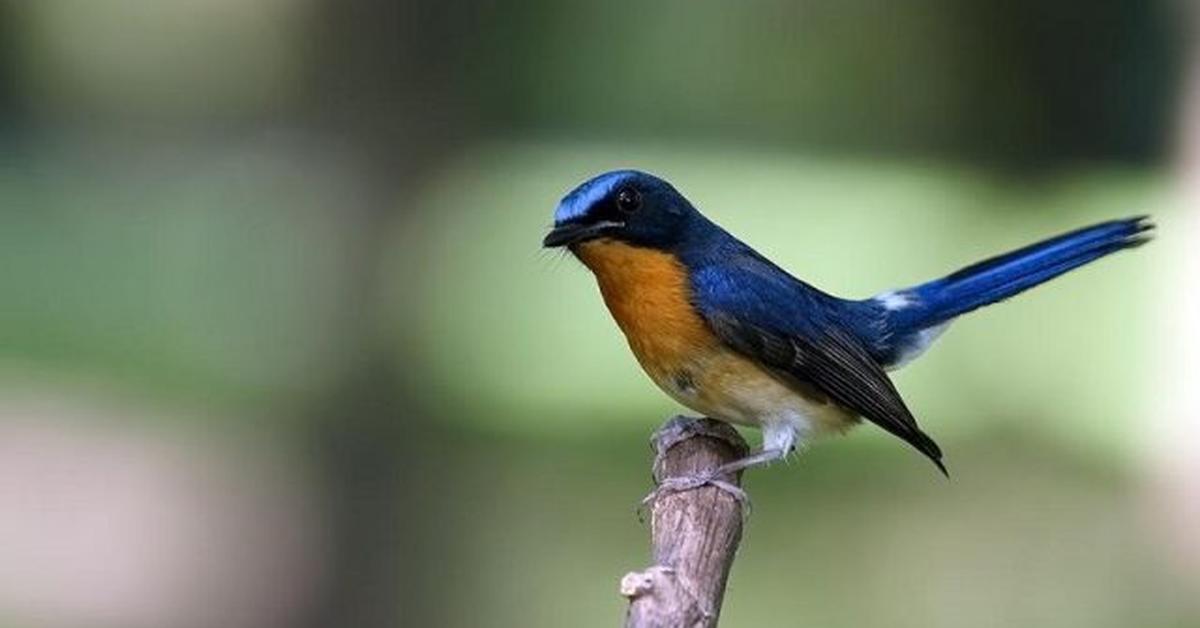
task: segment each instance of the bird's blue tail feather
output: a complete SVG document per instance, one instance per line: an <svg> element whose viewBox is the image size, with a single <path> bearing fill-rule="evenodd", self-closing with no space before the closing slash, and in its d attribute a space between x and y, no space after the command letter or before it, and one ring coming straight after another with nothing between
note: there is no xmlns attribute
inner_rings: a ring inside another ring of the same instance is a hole
<svg viewBox="0 0 1200 628"><path fill-rule="evenodd" d="M1145 216L1096 224L1027 246L971 265L943 278L916 286L900 293L911 295L912 307L898 308L892 313L893 329L900 334L911 333L934 327L980 307L1003 300L1116 251L1141 245L1149 240L1154 226Z"/></svg>

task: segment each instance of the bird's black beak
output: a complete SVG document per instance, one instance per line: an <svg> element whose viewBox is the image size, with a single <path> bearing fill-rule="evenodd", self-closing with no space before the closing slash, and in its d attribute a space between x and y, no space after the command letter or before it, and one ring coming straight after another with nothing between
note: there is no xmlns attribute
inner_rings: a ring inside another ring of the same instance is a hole
<svg viewBox="0 0 1200 628"><path fill-rule="evenodd" d="M607 221L601 221L593 224L570 223L555 226L543 241L543 247L548 248L560 247L599 237L610 233L624 226L623 222Z"/></svg>

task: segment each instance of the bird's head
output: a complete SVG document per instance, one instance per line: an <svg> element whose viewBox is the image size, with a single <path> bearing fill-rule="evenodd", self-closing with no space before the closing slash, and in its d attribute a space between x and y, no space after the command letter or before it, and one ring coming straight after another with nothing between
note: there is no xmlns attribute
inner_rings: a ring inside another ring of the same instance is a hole
<svg viewBox="0 0 1200 628"><path fill-rule="evenodd" d="M690 221L697 213L690 203L667 182L647 173L631 170L619 170L601 174L581 184L564 197L556 209L554 227L542 243L549 248L568 246L574 251L576 246L593 240L607 239L639 247L670 249L683 238Z"/></svg>

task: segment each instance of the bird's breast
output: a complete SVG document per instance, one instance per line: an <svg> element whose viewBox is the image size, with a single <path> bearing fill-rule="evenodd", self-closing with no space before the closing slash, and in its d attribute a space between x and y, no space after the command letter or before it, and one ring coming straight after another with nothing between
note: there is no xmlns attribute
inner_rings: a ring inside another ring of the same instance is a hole
<svg viewBox="0 0 1200 628"><path fill-rule="evenodd" d="M644 368L654 376L656 372L668 373L681 367L717 346L719 341L693 307L687 270L673 255L657 250L633 246L607 239L600 239L579 244L574 250L580 259L596 276L604 301L618 325L626 336L635 355Z"/></svg>

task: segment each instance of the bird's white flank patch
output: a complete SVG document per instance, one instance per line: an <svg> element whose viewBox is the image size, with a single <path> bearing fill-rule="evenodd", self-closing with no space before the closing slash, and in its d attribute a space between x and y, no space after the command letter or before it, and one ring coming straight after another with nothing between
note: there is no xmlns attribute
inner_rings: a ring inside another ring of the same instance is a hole
<svg viewBox="0 0 1200 628"><path fill-rule="evenodd" d="M941 324L921 330L912 336L911 340L902 348L896 360L891 364L887 365L887 370L892 370L900 368L918 357L926 351L946 330L952 321L948 321Z"/></svg>

